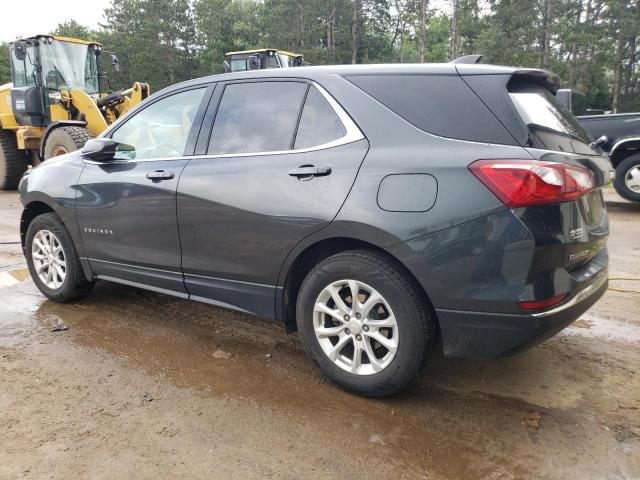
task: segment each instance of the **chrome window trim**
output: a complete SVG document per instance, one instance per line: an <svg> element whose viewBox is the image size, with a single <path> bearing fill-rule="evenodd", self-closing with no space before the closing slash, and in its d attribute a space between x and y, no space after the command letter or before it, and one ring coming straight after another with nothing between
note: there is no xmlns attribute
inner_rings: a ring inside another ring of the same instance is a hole
<svg viewBox="0 0 640 480"><path fill-rule="evenodd" d="M330 105L342 123L346 131L345 135L335 140L311 147L299 149L294 149L274 151L266 151L246 153L216 154L191 155L175 157L162 157L143 159L116 159L106 162L101 162L92 160L84 159L84 161L91 164L119 163L132 163L158 161L225 158L245 157L307 153L331 148L344 145L365 139L365 137L359 128L347 113L335 99L321 86L315 82L311 80L310 85L317 88Z"/></svg>

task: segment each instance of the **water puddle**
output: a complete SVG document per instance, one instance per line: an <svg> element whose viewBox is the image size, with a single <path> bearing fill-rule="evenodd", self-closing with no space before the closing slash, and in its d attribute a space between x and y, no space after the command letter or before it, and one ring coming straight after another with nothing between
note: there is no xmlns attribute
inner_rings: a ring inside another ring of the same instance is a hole
<svg viewBox="0 0 640 480"><path fill-rule="evenodd" d="M633 323L617 319L612 316L603 315L592 312L587 312L578 320L563 331L567 334L593 338L600 338L634 344L640 343L640 325L637 323Z"/></svg>

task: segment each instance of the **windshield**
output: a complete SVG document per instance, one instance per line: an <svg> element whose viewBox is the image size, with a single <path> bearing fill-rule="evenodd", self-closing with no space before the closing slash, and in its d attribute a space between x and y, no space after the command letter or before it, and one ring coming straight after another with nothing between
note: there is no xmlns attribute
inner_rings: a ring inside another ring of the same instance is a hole
<svg viewBox="0 0 640 480"><path fill-rule="evenodd" d="M280 53L277 54L280 59L280 60L282 67L293 67L297 66L297 57L294 57L290 56Z"/></svg>
<svg viewBox="0 0 640 480"><path fill-rule="evenodd" d="M592 155L600 153L588 146L592 140L589 135L581 126L572 114L567 111L547 89L531 84L521 84L510 88L510 96L521 117L529 129L530 135L529 146L550 150Z"/></svg>
<svg viewBox="0 0 640 480"><path fill-rule="evenodd" d="M40 56L42 65L43 79L48 88L54 89L73 88L82 90L89 94L99 93L98 80L97 56L95 46L56 40L49 42L40 42Z"/></svg>

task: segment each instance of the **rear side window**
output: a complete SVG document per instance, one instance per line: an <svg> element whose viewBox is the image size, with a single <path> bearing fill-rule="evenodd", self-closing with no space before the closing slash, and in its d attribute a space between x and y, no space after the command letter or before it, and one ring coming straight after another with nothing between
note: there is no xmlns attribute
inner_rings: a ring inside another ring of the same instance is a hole
<svg viewBox="0 0 640 480"><path fill-rule="evenodd" d="M529 139L528 146L536 148L558 151L591 155L598 153L589 146L591 140L589 134L584 130L572 114L567 111L549 91L542 87L531 84L523 84L509 85L509 95L521 118L528 128L529 132Z"/></svg>
<svg viewBox="0 0 640 480"><path fill-rule="evenodd" d="M427 132L445 137L490 143L515 144L515 141L486 106L478 98L459 76L444 75L353 75L346 78L391 110L415 126Z"/></svg>
<svg viewBox="0 0 640 480"><path fill-rule="evenodd" d="M316 87L311 87L307 95L297 132L294 149L299 149L312 147L322 145L341 138L346 134L346 130L338 116L328 102Z"/></svg>
<svg viewBox="0 0 640 480"><path fill-rule="evenodd" d="M308 87L304 82L252 82L226 85L216 116L207 152L212 155L223 154L252 153L287 150L291 149L304 97Z"/></svg>

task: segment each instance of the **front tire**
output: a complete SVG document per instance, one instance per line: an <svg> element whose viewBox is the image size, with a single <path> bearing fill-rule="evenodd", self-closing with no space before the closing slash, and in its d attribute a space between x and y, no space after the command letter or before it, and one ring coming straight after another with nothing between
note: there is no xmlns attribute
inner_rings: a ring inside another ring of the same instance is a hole
<svg viewBox="0 0 640 480"><path fill-rule="evenodd" d="M633 202L640 202L640 152L626 157L616 168L616 176L614 184L616 190L621 197Z"/></svg>
<svg viewBox="0 0 640 480"><path fill-rule="evenodd" d="M85 127L69 126L63 126L55 129L49 134L46 140L44 151L44 160L75 151L83 147L86 142L93 137L89 131Z"/></svg>
<svg viewBox="0 0 640 480"><path fill-rule="evenodd" d="M12 190L16 189L22 177L28 166L28 160L24 153L18 150L15 132L6 130L0 130L0 190Z"/></svg>
<svg viewBox="0 0 640 480"><path fill-rule="evenodd" d="M435 322L414 281L391 262L377 253L363 250L353 250L331 256L314 267L306 277L299 292L296 311L298 332L307 353L329 379L350 392L369 397L383 397L392 395L406 387L421 370L433 347L435 336Z"/></svg>
<svg viewBox="0 0 640 480"><path fill-rule="evenodd" d="M25 254L32 279L41 292L49 299L59 302L66 302L80 297L88 293L93 286L93 282L89 282L84 275L76 249L68 232L59 217L54 213L45 213L36 217L28 227L25 242Z"/></svg>

